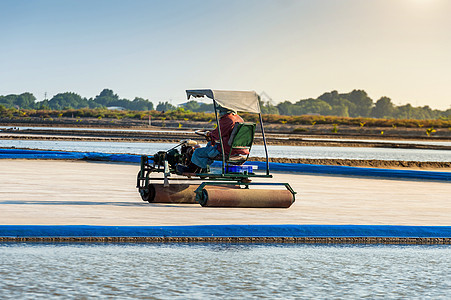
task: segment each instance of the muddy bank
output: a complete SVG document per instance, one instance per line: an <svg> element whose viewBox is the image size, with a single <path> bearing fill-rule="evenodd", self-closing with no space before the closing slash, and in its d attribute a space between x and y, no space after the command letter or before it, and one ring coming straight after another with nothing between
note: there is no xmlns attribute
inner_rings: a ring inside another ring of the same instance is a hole
<svg viewBox="0 0 451 300"><path fill-rule="evenodd" d="M398 161L376 160L361 160L339 159L316 159L294 158L270 158L269 161L279 163L293 163L304 164L329 165L359 167L387 168L395 168L418 169L444 169L446 172L446 169L451 170L451 162L431 162L409 161ZM265 158L259 157L250 157L248 161L265 161Z"/></svg>
<svg viewBox="0 0 451 300"><path fill-rule="evenodd" d="M247 243L253 243L300 244L372 244L429 245L451 245L451 238L405 237L237 237L233 236L227 237L179 237L159 236L157 237L0 237L0 242L24 242L28 243L32 242L43 243L66 243L70 242L85 243Z"/></svg>

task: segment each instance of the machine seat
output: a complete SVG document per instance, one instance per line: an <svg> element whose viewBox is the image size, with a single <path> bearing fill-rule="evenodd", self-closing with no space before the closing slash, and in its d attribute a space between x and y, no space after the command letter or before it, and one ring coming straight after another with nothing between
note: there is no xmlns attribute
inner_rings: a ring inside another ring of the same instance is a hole
<svg viewBox="0 0 451 300"><path fill-rule="evenodd" d="M225 159L226 164L235 165L241 165L248 160L249 155L231 155L234 149L247 149L250 151L253 143L255 132L256 124L252 122L243 122L241 123L236 123L231 134L230 138L228 143L231 148L229 155ZM221 154L214 158L214 160L222 161L222 154Z"/></svg>

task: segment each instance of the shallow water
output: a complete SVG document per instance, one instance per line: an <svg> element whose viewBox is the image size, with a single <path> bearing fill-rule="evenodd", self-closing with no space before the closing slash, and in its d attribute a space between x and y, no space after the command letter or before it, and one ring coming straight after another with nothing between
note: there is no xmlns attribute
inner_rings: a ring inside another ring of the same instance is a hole
<svg viewBox="0 0 451 300"><path fill-rule="evenodd" d="M174 298L193 299L226 298L230 299L265 298L291 299L296 298L416 298L447 299L451 286L451 246L340 245L332 246L321 245L191 244L63 244L2 243L0 247L0 298L29 299L38 298L135 298L170 299Z"/></svg>
<svg viewBox="0 0 451 300"><path fill-rule="evenodd" d="M447 150L404 149L386 148L348 147L319 147L297 146L286 146L270 145L268 148L269 157L301 158L324 159L354 159L377 160L427 161L451 162L451 151ZM10 147L32 149L74 151L85 152L120 153L153 155L159 151L169 149L177 144L171 143L135 143L129 142L67 141L23 140L0 140L0 147L12 148ZM265 157L264 147L260 145L254 145L251 151L251 156Z"/></svg>
<svg viewBox="0 0 451 300"><path fill-rule="evenodd" d="M106 132L144 132L163 133L167 132L176 133L186 133L193 134L193 131L173 130L161 130L139 129L133 129L111 128L102 128L80 127L29 127L19 126L15 127L7 126L0 126L0 129L25 130L37 130L60 131L90 131L95 132L99 131Z"/></svg>
<svg viewBox="0 0 451 300"><path fill-rule="evenodd" d="M0 126L0 130L3 129L10 129L15 128L15 130L38 130L61 131L90 131L94 132L98 131L123 132L143 132L164 133L168 132L173 133L180 133L193 134L193 131L179 130L167 130L133 129L109 128L101 128L79 127L27 127L21 126L17 127L5 126ZM421 140L397 140L375 139L367 139L331 138L327 138L313 137L315 138L302 137L303 140L307 140L335 141L362 142L367 142L388 143L411 144L432 145L451 146L451 141ZM287 137L285 138L279 138L285 140L290 139Z"/></svg>

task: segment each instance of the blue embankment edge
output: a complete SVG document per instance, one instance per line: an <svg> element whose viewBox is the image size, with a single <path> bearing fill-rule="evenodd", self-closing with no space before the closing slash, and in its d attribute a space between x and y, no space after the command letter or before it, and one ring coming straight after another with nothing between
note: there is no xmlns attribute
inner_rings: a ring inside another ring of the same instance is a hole
<svg viewBox="0 0 451 300"><path fill-rule="evenodd" d="M420 171L414 170L401 170L339 166L314 165L310 164L270 163L270 171L295 172L317 174L326 174L352 176L375 177L385 178L406 179L434 180L443 181L451 181L451 172ZM112 154L93 152L76 152L54 151L15 149L0 149L0 159L52 159L75 160L81 160L104 161L115 162L140 163L140 155L124 154ZM246 164L255 165L260 169L266 169L266 162L261 162L253 161ZM220 162L215 162L212 166L220 166Z"/></svg>
<svg viewBox="0 0 451 300"><path fill-rule="evenodd" d="M442 181L451 181L451 172L422 171L412 170L379 169L375 168L352 167L346 166L336 166L305 164L281 163L270 163L269 167L271 171L308 173L315 174L343 175L345 176L374 177L397 179L435 180ZM246 164L255 165L260 169L266 169L266 162L261 162L251 161Z"/></svg>
<svg viewBox="0 0 451 300"><path fill-rule="evenodd" d="M101 226L79 225L0 225L0 237L344 237L384 237L407 238L451 238L451 226L405 226L383 225L204 225L182 226Z"/></svg>
<svg viewBox="0 0 451 300"><path fill-rule="evenodd" d="M51 159L74 160L85 160L100 161L123 162L140 163L140 155L122 154L113 154L94 152L76 152L56 151L17 149L0 149L0 159Z"/></svg>

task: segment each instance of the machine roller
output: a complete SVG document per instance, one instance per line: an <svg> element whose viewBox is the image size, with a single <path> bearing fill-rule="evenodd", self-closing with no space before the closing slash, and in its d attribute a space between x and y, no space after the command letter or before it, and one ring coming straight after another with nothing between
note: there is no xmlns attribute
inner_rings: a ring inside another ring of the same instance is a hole
<svg viewBox="0 0 451 300"><path fill-rule="evenodd" d="M200 205L204 207L230 207L253 208L289 208L294 201L293 195L290 191L286 190L251 189L241 188L243 189L226 189L212 186L203 189L197 199Z"/></svg>
<svg viewBox="0 0 451 300"><path fill-rule="evenodd" d="M164 188L164 184L153 183L149 185L149 197L144 201L148 201L150 203L177 203L196 204L195 195L195 191L198 186L197 185L183 184L172 184Z"/></svg>
<svg viewBox="0 0 451 300"><path fill-rule="evenodd" d="M164 184L153 183L149 185L149 196L147 200L150 203L168 203L191 204L195 204L199 203L196 199L196 189L200 186L197 184L181 184L179 183L170 185L165 188ZM214 188L219 193L228 193L234 190L240 189L240 186L218 186Z"/></svg>

